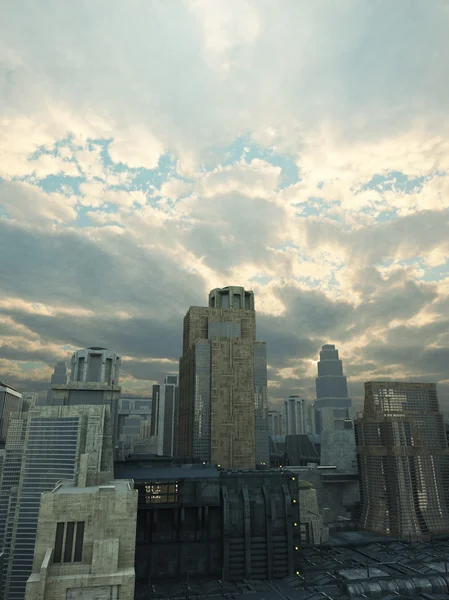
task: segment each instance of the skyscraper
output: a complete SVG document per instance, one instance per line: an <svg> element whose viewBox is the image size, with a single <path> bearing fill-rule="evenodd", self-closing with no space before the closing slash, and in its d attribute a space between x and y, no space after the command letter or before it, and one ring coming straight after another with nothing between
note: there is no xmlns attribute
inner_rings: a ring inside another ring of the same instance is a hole
<svg viewBox="0 0 449 600"><path fill-rule="evenodd" d="M178 377L173 375L165 377L163 385L153 385L153 397L151 427L151 435L157 436L157 454L163 456L173 456L175 453L175 439L177 431L177 420L179 396Z"/></svg>
<svg viewBox="0 0 449 600"><path fill-rule="evenodd" d="M0 382L0 449L4 448L10 419L11 412L16 412L20 410L22 399L22 394L10 386Z"/></svg>
<svg viewBox="0 0 449 600"><path fill-rule="evenodd" d="M386 535L398 536L404 539L424 539L432 534L447 533L449 529L448 497L449 489L449 453L442 414L439 410L436 385L427 383L369 382L365 384L365 402L363 416L356 419L356 434L361 493L361 528Z"/></svg>
<svg viewBox="0 0 449 600"><path fill-rule="evenodd" d="M297 395L292 395L284 399L284 426L286 435L292 435L307 434L307 408L305 399Z"/></svg>
<svg viewBox="0 0 449 600"><path fill-rule="evenodd" d="M50 387L47 392L47 405L52 405L52 387L55 385L66 385L68 380L67 365L65 361L60 361L55 364L54 372L51 377Z"/></svg>
<svg viewBox="0 0 449 600"><path fill-rule="evenodd" d="M252 469L255 463L269 462L268 416L266 381L266 345L262 342L256 342L256 324L253 292L246 291L240 286L212 290L209 295L209 307L191 307L184 320L183 352L180 363L179 452L181 456L192 456L232 469Z"/></svg>
<svg viewBox="0 0 449 600"><path fill-rule="evenodd" d="M283 414L279 411L275 410L268 410L268 423L269 435L273 436L274 435L282 435L284 432L284 418Z"/></svg>
<svg viewBox="0 0 449 600"><path fill-rule="evenodd" d="M114 447L118 445L118 413L121 388L119 386L120 356L101 347L91 347L77 351L73 354L71 362L71 372L70 381L65 384L53 384L52 389L51 406L99 405L105 405L109 406L112 419L112 424Z"/></svg>
<svg viewBox="0 0 449 600"><path fill-rule="evenodd" d="M316 416L316 425L317 433L321 433L322 429L344 429L344 422L347 417L347 409L351 409L352 405L351 401L348 397L347 380L343 373L342 361L339 358L338 350L331 344L327 344L322 346L318 363L318 376L316 379L316 394L317 398L315 402Z"/></svg>

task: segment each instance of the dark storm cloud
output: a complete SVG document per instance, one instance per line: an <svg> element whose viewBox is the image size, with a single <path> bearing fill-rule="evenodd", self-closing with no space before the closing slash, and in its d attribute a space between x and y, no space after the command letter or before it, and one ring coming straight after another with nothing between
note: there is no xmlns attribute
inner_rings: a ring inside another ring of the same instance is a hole
<svg viewBox="0 0 449 600"><path fill-rule="evenodd" d="M161 253L150 253L136 246L124 235L110 233L107 242L111 248L109 252L80 232L24 229L5 220L0 220L0 280L3 294L18 296L28 301L55 304L60 302L104 311L113 308L132 311L132 307L147 308L164 316L191 304L200 296L196 290L202 288L202 281L195 275L181 271Z"/></svg>

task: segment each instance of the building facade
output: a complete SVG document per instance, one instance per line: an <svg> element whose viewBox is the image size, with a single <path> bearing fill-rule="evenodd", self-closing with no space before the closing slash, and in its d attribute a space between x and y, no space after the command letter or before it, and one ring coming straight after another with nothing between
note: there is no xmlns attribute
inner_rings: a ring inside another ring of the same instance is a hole
<svg viewBox="0 0 449 600"><path fill-rule="evenodd" d="M32 573L28 579L25 600L31 600L127 600L134 600L135 577L134 573L135 543L138 492L134 488L132 481L116 480L104 485L78 487L71 482L61 482L51 491L42 493Z"/></svg>
<svg viewBox="0 0 449 600"><path fill-rule="evenodd" d="M272 436L283 435L284 431L284 419L283 415L280 411L272 410L268 410L268 425L269 435Z"/></svg>
<svg viewBox="0 0 449 600"><path fill-rule="evenodd" d="M343 372L342 360L339 357L338 351L333 344L327 344L322 346L320 353L320 359L317 364L318 368L318 376L316 379L316 400L314 404L316 412L316 432L319 433L325 428L330 429L343 429L345 420L347 415L347 409L352 410L352 403L348 396L347 380Z"/></svg>
<svg viewBox="0 0 449 600"><path fill-rule="evenodd" d="M365 402L363 416L356 420L356 436L361 492L361 508L360 527L365 530L412 540L425 539L434 534L447 533L449 529L448 495L449 491L449 453L442 414L439 410L436 385L429 383L389 382L367 382L365 386Z"/></svg>
<svg viewBox="0 0 449 600"><path fill-rule="evenodd" d="M286 435L299 435L308 433L307 428L307 405L305 399L297 395L292 395L284 399L284 427Z"/></svg>
<svg viewBox="0 0 449 600"><path fill-rule="evenodd" d="M121 391L119 384L120 357L114 353L98 346L74 352L71 363L71 376L67 385L57 384L52 386L51 406L78 406L82 405L89 406L108 406L111 414L112 424L113 445L117 454L119 450L119 403Z"/></svg>
<svg viewBox="0 0 449 600"><path fill-rule="evenodd" d="M118 416L118 440L121 455L125 456L130 453L134 442L142 437L149 437L150 433L149 429L152 411L152 397L141 397L121 396L119 401ZM144 436L142 435L145 430L148 429L148 435Z"/></svg>
<svg viewBox="0 0 449 600"><path fill-rule="evenodd" d="M151 425L151 435L157 436L158 441L157 446L157 454L163 456L174 456L176 453L176 442L178 426L179 398L179 393L178 376L172 375L165 377L163 385L153 385L153 401Z"/></svg>
<svg viewBox="0 0 449 600"><path fill-rule="evenodd" d="M54 372L51 377L50 387L47 392L47 396L46 401L47 405L52 405L52 387L55 385L66 385L68 381L67 363L64 361L60 361L55 364Z"/></svg>
<svg viewBox="0 0 449 600"><path fill-rule="evenodd" d="M102 347L91 347L79 350L73 354L71 362L71 373L70 380L78 382L91 382L104 383L108 385L118 384L121 360L120 356Z"/></svg>
<svg viewBox="0 0 449 600"><path fill-rule="evenodd" d="M256 320L254 306L254 295L240 287L229 287L210 291L208 307L191 307L184 320L183 353L180 363L179 456L184 457L193 457L234 469L252 469L257 463L269 463L268 416L266 381L266 344L256 341Z"/></svg>
<svg viewBox="0 0 449 600"><path fill-rule="evenodd" d="M295 574L298 567L300 539L299 493L296 477L287 471L267 471L228 472L206 464L158 467L129 460L115 466L116 476L132 479L139 493L136 546L136 576L138 587L145 587L149 580L154 582L162 580L185 581L188 574L193 578L218 578L227 581L241 581L245 579L278 579Z"/></svg>
<svg viewBox="0 0 449 600"><path fill-rule="evenodd" d="M7 384L0 382L0 449L5 447L6 440L10 419L11 412L16 412L20 410L22 403L22 394Z"/></svg>
<svg viewBox="0 0 449 600"><path fill-rule="evenodd" d="M43 406L33 408L11 421L6 444L4 467L0 484L0 516L3 540L4 560L3 594L10 600L24 600L26 581L32 569L41 493L54 489L58 481L76 479L78 485L84 487L101 482L101 478L107 481L113 477L112 430L109 406L62 406L52 407Z"/></svg>

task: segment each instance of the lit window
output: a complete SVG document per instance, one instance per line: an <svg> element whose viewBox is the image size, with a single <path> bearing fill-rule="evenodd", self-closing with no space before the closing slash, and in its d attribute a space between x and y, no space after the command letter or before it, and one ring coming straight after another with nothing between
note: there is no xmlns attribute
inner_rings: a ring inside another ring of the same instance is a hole
<svg viewBox="0 0 449 600"><path fill-rule="evenodd" d="M152 482L145 485L145 501L147 504L160 503L174 503L178 502L178 482Z"/></svg>

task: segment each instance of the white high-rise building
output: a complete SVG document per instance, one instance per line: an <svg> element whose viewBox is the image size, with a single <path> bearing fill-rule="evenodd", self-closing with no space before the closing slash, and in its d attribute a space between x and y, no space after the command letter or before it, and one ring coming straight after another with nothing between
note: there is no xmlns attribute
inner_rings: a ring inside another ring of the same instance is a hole
<svg viewBox="0 0 449 600"><path fill-rule="evenodd" d="M281 412L276 410L268 410L268 425L269 435L283 435L284 429L284 418Z"/></svg>
<svg viewBox="0 0 449 600"><path fill-rule="evenodd" d="M292 395L284 399L284 430L286 435L290 435L307 434L307 421L306 400L298 395Z"/></svg>

